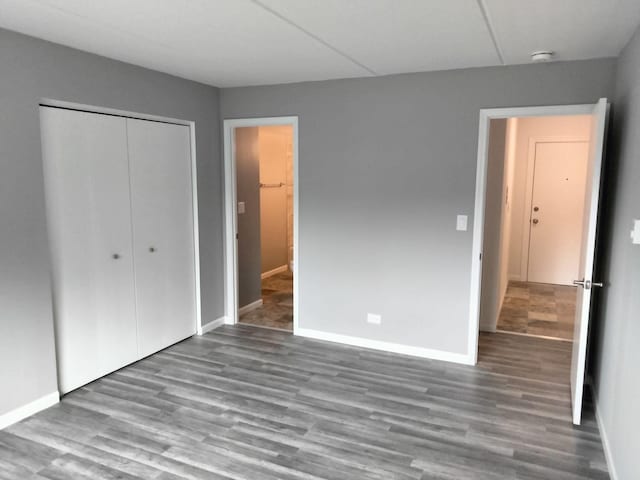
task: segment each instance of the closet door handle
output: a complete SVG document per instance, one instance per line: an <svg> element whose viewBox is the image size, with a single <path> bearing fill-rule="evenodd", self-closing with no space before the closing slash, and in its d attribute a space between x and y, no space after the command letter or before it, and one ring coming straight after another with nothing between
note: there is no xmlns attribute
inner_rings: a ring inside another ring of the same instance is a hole
<svg viewBox="0 0 640 480"><path fill-rule="evenodd" d="M112 256L112 258L116 260L120 258L120 255L118 253L114 253Z"/></svg>
<svg viewBox="0 0 640 480"><path fill-rule="evenodd" d="M156 248L152 246L150 247L149 248L149 252L153 253L154 252L156 251Z"/></svg>

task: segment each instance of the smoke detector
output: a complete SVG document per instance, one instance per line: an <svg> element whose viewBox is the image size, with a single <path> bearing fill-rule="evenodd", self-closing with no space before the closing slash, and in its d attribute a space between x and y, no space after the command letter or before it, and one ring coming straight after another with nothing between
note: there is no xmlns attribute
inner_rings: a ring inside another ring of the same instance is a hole
<svg viewBox="0 0 640 480"><path fill-rule="evenodd" d="M531 54L531 61L534 63L538 63L551 61L554 54L554 52L544 50L546 51L536 51Z"/></svg>

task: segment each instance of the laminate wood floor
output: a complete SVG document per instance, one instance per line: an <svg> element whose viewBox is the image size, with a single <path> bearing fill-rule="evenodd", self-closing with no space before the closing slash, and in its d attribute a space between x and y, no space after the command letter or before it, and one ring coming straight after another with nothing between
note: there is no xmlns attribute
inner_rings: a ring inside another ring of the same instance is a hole
<svg viewBox="0 0 640 480"><path fill-rule="evenodd" d="M568 378L571 344L505 334L481 334L480 363L475 367L419 359L299 338L280 332L240 325L226 326L201 337L193 337L86 386L64 397L61 403L0 432L0 479L270 479L457 479L609 479L600 440L591 407L587 404L585 424L577 429L571 425Z"/></svg>

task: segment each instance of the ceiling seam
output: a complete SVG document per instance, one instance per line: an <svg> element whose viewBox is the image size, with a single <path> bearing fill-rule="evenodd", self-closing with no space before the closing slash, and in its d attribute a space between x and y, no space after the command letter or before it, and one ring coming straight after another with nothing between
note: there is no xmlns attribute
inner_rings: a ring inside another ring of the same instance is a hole
<svg viewBox="0 0 640 480"><path fill-rule="evenodd" d="M485 0L477 0L477 3L482 15L498 57L502 65L506 65L503 53L498 41L489 13L488 8L485 3Z"/></svg>
<svg viewBox="0 0 640 480"><path fill-rule="evenodd" d="M378 73L369 67L354 58L348 54L342 51L298 24L287 18L278 12L260 2L259 0L250 0L255 4L262 8L266 11L275 16L281 20L297 29L306 35L320 43L334 52L375 76L378 76Z"/></svg>

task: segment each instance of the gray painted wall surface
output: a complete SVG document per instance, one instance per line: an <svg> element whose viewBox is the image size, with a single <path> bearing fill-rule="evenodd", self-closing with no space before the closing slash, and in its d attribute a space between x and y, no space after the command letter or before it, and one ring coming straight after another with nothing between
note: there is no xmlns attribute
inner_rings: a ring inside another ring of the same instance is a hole
<svg viewBox="0 0 640 480"><path fill-rule="evenodd" d="M223 259L221 171L219 136L218 89L64 47L0 29L0 217L2 225L0 234L0 415L57 390L50 286L39 125L38 104L42 97L192 120L196 122L200 227L203 323L223 316Z"/></svg>
<svg viewBox="0 0 640 480"><path fill-rule="evenodd" d="M612 110L610 146L606 163L606 181L604 193L604 210L601 214L601 245L599 249L603 254L600 271L596 277L604 279L606 286L600 293L599 314L594 326L594 380L600 414L619 480L638 478L640 443L640 296L640 245L632 245L630 237L633 219L640 219L640 78L640 30L623 52L618 62L616 93Z"/></svg>
<svg viewBox="0 0 640 480"><path fill-rule="evenodd" d="M487 107L588 103L613 93L615 58L588 61L462 70L221 90L221 116L227 118L298 115L300 132L299 186L300 190L299 237L300 263L296 268L300 283L299 327L451 352L467 354L471 251L472 233L455 231L456 214L467 214L472 226L473 216L479 109ZM365 321L367 312L382 314L382 325L370 325Z"/></svg>
<svg viewBox="0 0 640 480"><path fill-rule="evenodd" d="M501 301L500 278L501 231L503 210L503 188L505 165L507 119L497 119L490 122L487 174L487 183L485 211L485 227L483 245L482 291L480 309L480 330L495 331Z"/></svg>
<svg viewBox="0 0 640 480"><path fill-rule="evenodd" d="M245 203L245 213L237 216L238 243L238 300L240 308L261 299L261 247L260 224L260 191L259 187L260 177L259 140L259 128L255 127L235 128L237 201Z"/></svg>

